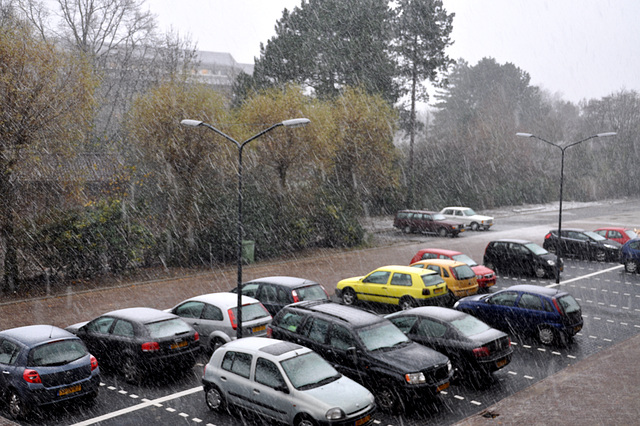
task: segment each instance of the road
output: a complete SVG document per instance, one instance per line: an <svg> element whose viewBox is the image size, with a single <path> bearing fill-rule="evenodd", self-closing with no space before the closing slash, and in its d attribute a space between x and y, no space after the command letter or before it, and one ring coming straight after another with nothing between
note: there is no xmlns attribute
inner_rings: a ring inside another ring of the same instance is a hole
<svg viewBox="0 0 640 426"><path fill-rule="evenodd" d="M415 412L401 415L376 414L376 421L386 425L451 424L477 413L506 397L526 388L548 376L640 332L640 275L623 273L622 265L614 263L600 263L567 259L560 286L570 292L582 305L585 325L575 340L566 347L543 347L532 339L513 336L514 355L511 364L494 374L494 380L479 389L463 382L455 384L434 399L425 401ZM139 425L147 423L225 425L260 424L260 418L244 418L242 412L231 415L217 415L206 408L200 386L200 379L206 359L202 358L190 374L181 377L163 376L150 378L138 386L127 385L116 375L103 371L101 394L94 405L75 405L62 412L59 408L45 411L25 424L65 424ZM459 238L453 239L401 234L391 229L381 231L377 238L389 240L393 245L362 250L329 251L318 256L247 266L244 272L246 280L268 275L295 275L313 279L323 284L331 294L338 280L349 276L362 275L383 264L406 264L417 250L428 246L456 249L467 253L477 261L481 261L484 248L489 240L506 237L529 239L540 244L545 233L557 225L557 212L534 211L500 218L490 232L468 232ZM77 294L71 292L66 296L1 305L2 328L38 323L48 323L63 326L94 317L108 310L130 306L149 306L165 309L188 297L206 292L226 290L234 286L235 269L227 268L193 277L138 285L131 285L112 290ZM563 211L563 227L568 226L592 229L602 225L640 226L639 201L630 201L607 205L598 205ZM495 290L519 283L554 286L554 280L500 275Z"/></svg>

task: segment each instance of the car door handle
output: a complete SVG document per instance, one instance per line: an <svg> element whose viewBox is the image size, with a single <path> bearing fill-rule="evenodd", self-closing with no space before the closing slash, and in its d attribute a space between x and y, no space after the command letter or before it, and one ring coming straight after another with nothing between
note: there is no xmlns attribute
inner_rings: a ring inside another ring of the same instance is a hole
<svg viewBox="0 0 640 426"><path fill-rule="evenodd" d="M257 389L253 389L253 393L257 395L261 394L259 393L261 392Z"/></svg>
<svg viewBox="0 0 640 426"><path fill-rule="evenodd" d="M226 376L221 376L220 378L221 380L226 382L227 380Z"/></svg>

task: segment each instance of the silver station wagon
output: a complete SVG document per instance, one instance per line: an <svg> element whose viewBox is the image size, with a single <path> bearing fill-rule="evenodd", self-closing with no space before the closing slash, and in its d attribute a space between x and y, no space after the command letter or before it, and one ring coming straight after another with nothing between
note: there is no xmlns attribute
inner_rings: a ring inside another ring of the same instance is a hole
<svg viewBox="0 0 640 426"><path fill-rule="evenodd" d="M297 426L326 425L369 425L373 423L373 414L376 408L373 395L364 387L339 373L327 362L312 350L294 343L259 337L248 337L227 343L215 351L205 368L203 381L206 403L211 410L218 411L225 410L229 404L245 409L272 420Z"/></svg>

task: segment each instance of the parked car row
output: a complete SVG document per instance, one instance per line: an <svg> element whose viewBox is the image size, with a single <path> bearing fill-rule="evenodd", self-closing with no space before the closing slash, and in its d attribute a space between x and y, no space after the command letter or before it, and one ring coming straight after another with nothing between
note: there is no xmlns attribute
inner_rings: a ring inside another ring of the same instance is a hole
<svg viewBox="0 0 640 426"><path fill-rule="evenodd" d="M429 234L435 234L441 237L449 236L454 237L468 229L475 231L482 230L488 230L494 225L494 218L490 216L479 215L472 209L468 207L453 206L443 208L440 212L424 210L401 210L396 213L393 224L394 227L406 233L413 233L417 232Z"/></svg>

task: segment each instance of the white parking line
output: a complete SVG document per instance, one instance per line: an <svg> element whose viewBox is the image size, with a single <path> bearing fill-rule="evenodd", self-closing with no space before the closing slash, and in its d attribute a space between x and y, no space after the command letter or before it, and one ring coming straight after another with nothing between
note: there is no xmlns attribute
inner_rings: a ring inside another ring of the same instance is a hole
<svg viewBox="0 0 640 426"><path fill-rule="evenodd" d="M624 267L624 265L620 265L599 271L589 274L563 281L559 283L555 283L547 285L546 287L551 288L561 285L563 285L572 282L584 279L598 275L620 269Z"/></svg>

